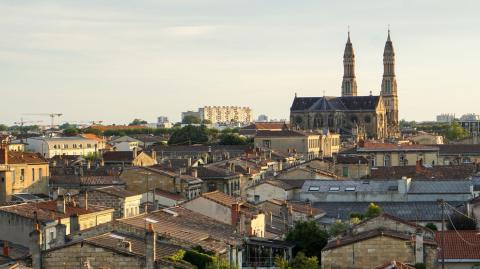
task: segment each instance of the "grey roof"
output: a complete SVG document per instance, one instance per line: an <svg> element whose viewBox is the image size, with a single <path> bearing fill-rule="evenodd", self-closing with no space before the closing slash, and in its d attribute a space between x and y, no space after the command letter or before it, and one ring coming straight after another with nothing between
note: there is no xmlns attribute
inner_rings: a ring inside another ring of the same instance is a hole
<svg viewBox="0 0 480 269"><path fill-rule="evenodd" d="M408 221L440 221L442 218L440 207L435 200L431 202L383 202L375 203L382 208L383 212ZM338 219L345 221L350 220L350 213L362 213L366 211L370 203L368 202L318 202L313 204L314 207L324 210L326 213L326 217ZM453 206L457 206L461 203L448 202ZM446 210L447 214L451 213L449 208L447 205Z"/></svg>
<svg viewBox="0 0 480 269"><path fill-rule="evenodd" d="M291 107L291 111L307 110L316 111L341 111L364 110L375 110L379 102L380 98L379 96L350 96L348 97L297 97L295 98Z"/></svg>
<svg viewBox="0 0 480 269"><path fill-rule="evenodd" d="M472 182L469 180L457 180L453 181L439 180L432 181L422 180L417 181L412 181L408 193L411 194L437 194L441 193L445 194L450 193L465 193L467 194L471 192L470 187L472 186Z"/></svg>
<svg viewBox="0 0 480 269"><path fill-rule="evenodd" d="M335 187L339 188L336 192L354 191L355 192L386 192L397 191L398 185L398 180L377 180L373 181L365 180L310 180L305 182L302 188L301 192L331 192L330 188ZM319 190L312 191L311 187L316 188Z"/></svg>

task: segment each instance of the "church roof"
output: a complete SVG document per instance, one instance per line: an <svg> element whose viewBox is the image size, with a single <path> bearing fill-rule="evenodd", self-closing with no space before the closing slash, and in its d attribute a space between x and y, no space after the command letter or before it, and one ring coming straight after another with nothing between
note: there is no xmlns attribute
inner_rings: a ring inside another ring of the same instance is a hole
<svg viewBox="0 0 480 269"><path fill-rule="evenodd" d="M291 107L291 111L311 110L312 111L342 111L365 110L374 110L376 109L380 99L380 96L348 96L346 97L295 97L295 98Z"/></svg>

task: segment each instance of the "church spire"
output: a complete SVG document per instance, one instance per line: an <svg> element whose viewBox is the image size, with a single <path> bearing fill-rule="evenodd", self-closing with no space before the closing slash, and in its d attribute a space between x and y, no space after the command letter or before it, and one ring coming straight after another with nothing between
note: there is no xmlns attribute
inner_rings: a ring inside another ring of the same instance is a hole
<svg viewBox="0 0 480 269"><path fill-rule="evenodd" d="M350 31L348 31L348 35L347 42L345 46L344 54L343 58L344 68L344 72L342 84L342 96L357 96L357 86L355 76L355 57L353 48L350 37Z"/></svg>
<svg viewBox="0 0 480 269"><path fill-rule="evenodd" d="M390 34L390 29L388 29L388 34L384 49L383 58L384 71L382 80L381 93L386 109L386 117L388 129L389 136L397 136L399 131L398 128L399 121L398 120L398 100L397 85L395 71L395 54Z"/></svg>

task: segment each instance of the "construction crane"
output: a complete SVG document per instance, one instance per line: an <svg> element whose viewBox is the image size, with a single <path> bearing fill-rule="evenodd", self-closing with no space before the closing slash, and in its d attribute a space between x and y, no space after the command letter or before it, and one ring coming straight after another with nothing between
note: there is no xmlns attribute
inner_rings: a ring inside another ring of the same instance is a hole
<svg viewBox="0 0 480 269"><path fill-rule="evenodd" d="M20 128L20 133L23 135L21 139L21 143L23 143L23 137L25 134L26 133L24 127L25 124L33 124L43 122L41 121L26 121L22 118L21 117L20 121L16 122L14 122L14 124L19 126Z"/></svg>
<svg viewBox="0 0 480 269"><path fill-rule="evenodd" d="M55 117L59 117L63 115L62 113L25 113L22 115L26 115L43 116L49 116L51 119L51 129L53 129L55 125L54 126L54 121Z"/></svg>

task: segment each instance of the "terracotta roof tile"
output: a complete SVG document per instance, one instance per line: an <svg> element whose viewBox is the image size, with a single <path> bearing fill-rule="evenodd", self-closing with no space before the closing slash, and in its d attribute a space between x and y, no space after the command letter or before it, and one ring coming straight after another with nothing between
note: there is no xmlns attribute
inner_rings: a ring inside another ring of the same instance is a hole
<svg viewBox="0 0 480 269"><path fill-rule="evenodd" d="M9 151L7 150L7 163L10 164L41 164L48 163L48 160L41 156L40 154L36 153L21 152L13 151ZM0 164L5 164L5 152L4 152L6 149L0 149Z"/></svg>
<svg viewBox="0 0 480 269"><path fill-rule="evenodd" d="M480 231L445 231L445 259L480 259ZM441 246L442 231L435 234L435 238L439 246ZM439 259L442 259L442 255L439 251Z"/></svg>

